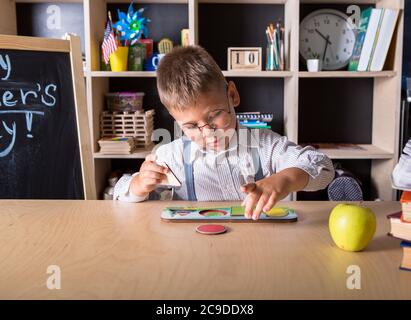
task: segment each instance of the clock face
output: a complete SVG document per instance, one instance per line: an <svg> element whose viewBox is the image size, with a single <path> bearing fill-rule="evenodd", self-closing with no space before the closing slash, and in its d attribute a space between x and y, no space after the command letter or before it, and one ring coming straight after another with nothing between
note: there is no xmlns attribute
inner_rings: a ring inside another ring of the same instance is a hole
<svg viewBox="0 0 411 320"><path fill-rule="evenodd" d="M299 46L301 56L306 60L312 57L312 53L318 53L322 62L323 70L336 70L345 67L348 63L353 52L356 37L355 28L349 21L347 16L342 12L330 9L324 9L315 11L304 18L300 25L300 41Z"/></svg>

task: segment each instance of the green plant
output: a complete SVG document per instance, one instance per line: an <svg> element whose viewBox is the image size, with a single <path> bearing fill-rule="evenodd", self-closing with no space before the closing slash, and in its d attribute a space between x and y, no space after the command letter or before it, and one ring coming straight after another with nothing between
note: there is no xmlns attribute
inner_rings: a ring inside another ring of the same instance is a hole
<svg viewBox="0 0 411 320"><path fill-rule="evenodd" d="M309 56L309 59L320 59L320 54L316 52L311 52Z"/></svg>

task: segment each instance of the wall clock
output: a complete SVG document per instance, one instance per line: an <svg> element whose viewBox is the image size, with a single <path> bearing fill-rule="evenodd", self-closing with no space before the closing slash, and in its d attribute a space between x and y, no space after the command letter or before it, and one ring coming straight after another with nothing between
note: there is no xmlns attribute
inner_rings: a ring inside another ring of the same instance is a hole
<svg viewBox="0 0 411 320"><path fill-rule="evenodd" d="M337 70L347 66L352 55L355 43L356 35L355 26L349 20L347 15L339 11L331 9L321 9L311 13L304 18L300 25L300 41L299 46L301 56L306 60L310 58L313 53L318 53L322 62L322 68L325 70Z"/></svg>

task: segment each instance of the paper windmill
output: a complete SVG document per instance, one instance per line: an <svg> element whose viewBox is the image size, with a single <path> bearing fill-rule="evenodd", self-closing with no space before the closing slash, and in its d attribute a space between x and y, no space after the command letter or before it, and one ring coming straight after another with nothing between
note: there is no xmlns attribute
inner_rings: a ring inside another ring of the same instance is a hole
<svg viewBox="0 0 411 320"><path fill-rule="evenodd" d="M127 14L118 10L118 16L119 20L112 26L119 31L121 36L120 39L121 41L127 40L131 41L131 44L135 43L143 34L146 38L148 35L148 30L146 25L151 20L142 16L145 9L143 8L139 9L135 13L133 8L134 0L133 0L129 6Z"/></svg>

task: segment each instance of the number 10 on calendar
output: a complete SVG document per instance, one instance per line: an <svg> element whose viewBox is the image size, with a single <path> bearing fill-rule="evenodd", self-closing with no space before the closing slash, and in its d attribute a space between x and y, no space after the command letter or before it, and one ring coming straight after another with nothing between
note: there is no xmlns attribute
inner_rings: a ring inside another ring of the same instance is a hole
<svg viewBox="0 0 411 320"><path fill-rule="evenodd" d="M261 71L262 69L261 56L262 58L262 51L261 47L243 48L237 48L229 47L228 50L228 70L237 70L235 71L244 70Z"/></svg>

